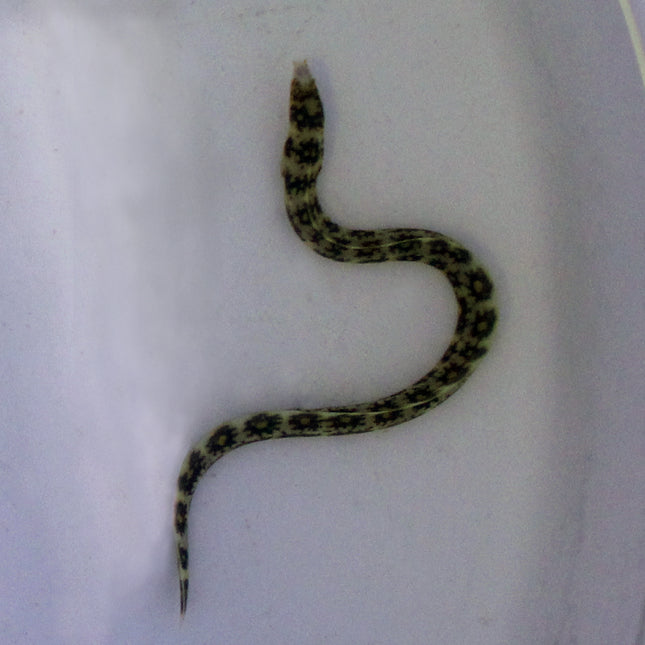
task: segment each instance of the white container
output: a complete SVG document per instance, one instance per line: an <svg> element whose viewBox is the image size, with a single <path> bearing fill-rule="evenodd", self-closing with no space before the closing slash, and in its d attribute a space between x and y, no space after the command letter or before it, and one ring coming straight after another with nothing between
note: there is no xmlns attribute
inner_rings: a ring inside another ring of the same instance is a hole
<svg viewBox="0 0 645 645"><path fill-rule="evenodd" d="M645 640L645 492L644 317L645 91L620 3L578 0L365 3L323 2L114 3L36 0L0 14L1 151L0 182L2 382L0 475L3 494L0 553L4 566L0 641L15 643L165 643L390 645L467 644L642 644ZM441 354L455 318L452 294L440 275L418 266L351 267L323 260L298 241L284 216L279 172L292 60L307 57L317 78L327 115L325 168L319 184L322 203L337 220L356 227L407 226L434 228L461 240L487 264L499 288L500 322L495 347L462 391L434 411L386 433L347 438L266 442L232 453L216 465L199 487L191 513L191 595L186 619L180 623L171 518L176 475L186 449L208 428L243 413L282 407L331 405L375 398L411 383Z"/></svg>

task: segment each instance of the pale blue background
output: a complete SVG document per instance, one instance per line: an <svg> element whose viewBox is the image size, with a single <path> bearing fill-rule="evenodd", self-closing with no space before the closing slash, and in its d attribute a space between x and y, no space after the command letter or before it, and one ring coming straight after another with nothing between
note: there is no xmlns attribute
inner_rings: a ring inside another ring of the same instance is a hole
<svg viewBox="0 0 645 645"><path fill-rule="evenodd" d="M1 380L0 641L10 643L160 643L388 645L468 644L643 643L645 594L644 263L645 94L618 2L588 0L404 2L175 2L36 1L4 4L0 12L0 314ZM327 113L327 154L320 186L322 203L341 222L358 227L411 226L434 228L458 238L481 257L497 280L501 315L497 342L479 370L454 398L429 414L386 433L347 438L266 442L233 453L216 465L199 487L191 517L192 590L187 618L180 624L171 519L177 469L190 444L212 426L243 413L272 408L350 403L382 396L418 378L443 351L456 315L451 291L440 274L415 266L347 267L316 256L291 231L283 211L279 170L292 61L306 56L319 82Z"/></svg>

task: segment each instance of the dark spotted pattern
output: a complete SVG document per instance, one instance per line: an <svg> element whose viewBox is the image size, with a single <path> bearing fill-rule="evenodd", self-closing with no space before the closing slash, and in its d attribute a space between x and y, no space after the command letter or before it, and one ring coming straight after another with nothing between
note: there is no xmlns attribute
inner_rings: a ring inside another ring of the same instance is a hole
<svg viewBox="0 0 645 645"><path fill-rule="evenodd" d="M197 483L207 469L219 458L231 450L253 442L282 437L338 435L373 431L405 422L440 404L461 386L487 351L497 316L493 300L493 285L485 270L467 249L454 240L436 232L416 229L355 230L343 227L331 221L324 213L317 198L316 179L322 167L323 147L323 107L314 81L305 62L296 66L291 88L290 125L282 162L286 209L291 223L298 236L318 253L333 260L352 263L371 263L389 261L423 262L442 271L453 287L459 310L455 331L446 351L431 371L404 390L378 400L360 404L310 410L283 410L253 414L221 425L198 441L187 455L180 472L175 510L175 528L180 585L182 616L186 609L188 589L188 546L187 527L190 504Z"/></svg>

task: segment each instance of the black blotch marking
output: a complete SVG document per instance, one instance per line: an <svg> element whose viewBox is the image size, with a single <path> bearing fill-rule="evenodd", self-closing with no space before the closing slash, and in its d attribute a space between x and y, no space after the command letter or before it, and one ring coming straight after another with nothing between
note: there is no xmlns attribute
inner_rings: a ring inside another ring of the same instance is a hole
<svg viewBox="0 0 645 645"><path fill-rule="evenodd" d="M400 420L403 416L403 413L399 410L388 410L374 415L373 419L375 424L385 426L394 424Z"/></svg>
<svg viewBox="0 0 645 645"><path fill-rule="evenodd" d="M321 159L323 152L323 147L322 142L318 139L312 139L296 142L290 136L285 143L284 152L287 157L291 157L295 156L300 164L305 164L314 165Z"/></svg>
<svg viewBox="0 0 645 645"><path fill-rule="evenodd" d="M184 535L186 531L187 519L187 513L188 509L187 505L183 502L177 502L176 506L175 515L175 528L179 534Z"/></svg>
<svg viewBox="0 0 645 645"><path fill-rule="evenodd" d="M299 131L310 129L322 128L324 123L324 116L322 110L318 109L316 111L310 112L306 105L292 105L290 109L290 122L295 123Z"/></svg>
<svg viewBox="0 0 645 645"><path fill-rule="evenodd" d="M316 177L309 177L295 176L289 173L285 173L284 177L286 194L294 195L307 192L309 190L316 184Z"/></svg>
<svg viewBox="0 0 645 645"><path fill-rule="evenodd" d="M474 333L478 339L484 339L490 336L494 329L497 319L497 312L493 309L488 309L486 311L476 314L474 322Z"/></svg>
<svg viewBox="0 0 645 645"><path fill-rule="evenodd" d="M267 438L271 438L276 430L280 427L282 419L280 415L261 413L248 419L245 424L244 427L245 432L252 436L262 439Z"/></svg>
<svg viewBox="0 0 645 645"><path fill-rule="evenodd" d="M198 481L206 467L204 456L199 451L195 450L189 456L188 470L179 477L178 484L181 491L188 495L192 495Z"/></svg>
<svg viewBox="0 0 645 645"><path fill-rule="evenodd" d="M302 413L300 414L295 414L289 417L288 422L290 428L296 432L303 432L309 430L315 430L318 428L320 421L319 415L310 413Z"/></svg>
<svg viewBox="0 0 645 645"><path fill-rule="evenodd" d="M335 429L339 429L346 428L350 431L356 428L362 424L362 420L361 415L353 414L347 414L339 413L329 418L328 422L331 427Z"/></svg>
<svg viewBox="0 0 645 645"><path fill-rule="evenodd" d="M468 345L459 351L459 355L468 361L472 362L476 361L487 353L487 348L477 343L470 345Z"/></svg>
<svg viewBox="0 0 645 645"><path fill-rule="evenodd" d="M206 444L206 448L210 454L217 456L231 449L236 444L235 433L235 426L228 424L226 424L216 429L211 436Z"/></svg>
<svg viewBox="0 0 645 645"><path fill-rule="evenodd" d="M179 547L178 552L178 559L181 569L186 570L188 569L188 550L184 547Z"/></svg>
<svg viewBox="0 0 645 645"><path fill-rule="evenodd" d="M469 287L473 296L477 302L481 302L490 299L493 291L493 285L488 276L481 267L476 269L465 273L469 282Z"/></svg>
<svg viewBox="0 0 645 645"><path fill-rule="evenodd" d="M463 265L469 264L472 260L472 254L466 249L462 247L453 246L448 253L449 257L455 262L459 263Z"/></svg>
<svg viewBox="0 0 645 645"><path fill-rule="evenodd" d="M448 385L456 383L465 378L470 372L470 367L467 365L450 365L443 374L441 378L438 378L443 384Z"/></svg>

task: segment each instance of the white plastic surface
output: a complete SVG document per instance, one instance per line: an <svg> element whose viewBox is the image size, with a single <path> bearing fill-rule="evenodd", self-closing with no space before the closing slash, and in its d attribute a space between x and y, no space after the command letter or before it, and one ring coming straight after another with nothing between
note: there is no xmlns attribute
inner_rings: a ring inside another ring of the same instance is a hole
<svg viewBox="0 0 645 645"><path fill-rule="evenodd" d="M645 169L645 92L618 2L407 1L399 2L120 2L35 0L0 9L0 348L0 559L1 643L163 643L386 645L396 644L641 645L645 640L645 425L644 383ZM404 226L435 228L462 241L486 262L499 288L500 322L495 346L467 385L445 404L405 426L369 436L265 442L233 452L215 466L198 488L191 514L191 587L187 617L181 623L172 538L172 509L177 470L189 445L210 427L242 413L285 407L340 404L380 397L418 378L443 351L456 315L451 290L439 273L418 266L346 266L316 256L295 236L284 214L279 170L292 61L307 57L320 86L327 114L326 165L319 184L322 204L338 220L355 227Z"/></svg>

